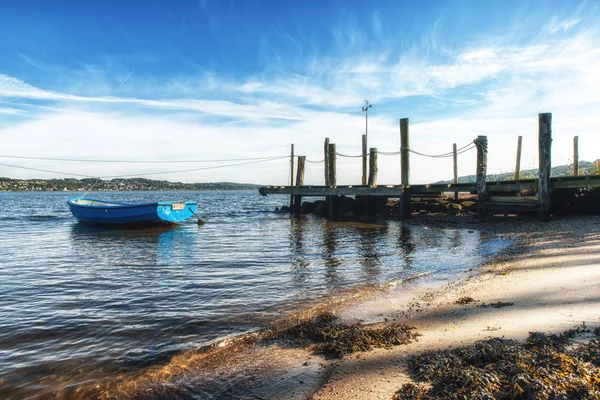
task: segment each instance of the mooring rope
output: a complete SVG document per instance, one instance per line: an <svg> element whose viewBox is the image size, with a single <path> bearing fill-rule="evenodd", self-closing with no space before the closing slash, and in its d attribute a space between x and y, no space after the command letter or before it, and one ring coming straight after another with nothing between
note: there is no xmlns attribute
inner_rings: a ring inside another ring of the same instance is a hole
<svg viewBox="0 0 600 400"><path fill-rule="evenodd" d="M444 158L451 157L454 155L454 151L451 152L434 155L427 154L418 152L414 150L410 149L407 149L409 152L426 157L435 158ZM461 154L471 150L477 146L473 143L470 143L458 149L457 148L456 155Z"/></svg>

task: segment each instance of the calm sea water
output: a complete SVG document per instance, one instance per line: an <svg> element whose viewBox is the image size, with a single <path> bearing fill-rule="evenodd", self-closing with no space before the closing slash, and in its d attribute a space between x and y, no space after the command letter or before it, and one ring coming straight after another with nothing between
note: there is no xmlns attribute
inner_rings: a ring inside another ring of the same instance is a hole
<svg viewBox="0 0 600 400"><path fill-rule="evenodd" d="M91 192L86 197L133 202L198 200L199 213L208 222L199 227L194 219L169 229L124 231L93 228L77 223L68 210L66 200L76 194L67 192L21 193L0 193L0 399L51 398L65 396L65 389L101 383L121 373L164 362L178 352L264 326L266 319L300 304L334 295L353 287L383 283L434 270L441 276L450 276L475 266L508 243L501 240L488 238L477 232L406 227L395 221L369 225L327 222L316 218L293 219L287 214L274 212L275 207L288 203L287 197L262 197L255 191Z"/></svg>

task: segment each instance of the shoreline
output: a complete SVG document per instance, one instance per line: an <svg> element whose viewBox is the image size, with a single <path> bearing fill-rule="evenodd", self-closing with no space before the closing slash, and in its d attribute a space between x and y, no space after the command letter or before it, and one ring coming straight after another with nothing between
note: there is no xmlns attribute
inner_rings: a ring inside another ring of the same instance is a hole
<svg viewBox="0 0 600 400"><path fill-rule="evenodd" d="M481 224L458 220L456 228L490 229L493 233L511 235L519 240L508 254L501 254L463 277L431 290L423 288L410 299L392 298L358 304L340 311L341 316L359 320L375 314L388 321L416 326L420 335L417 342L388 349L376 349L368 352L351 355L330 366L328 381L307 398L318 400L341 399L390 399L404 383L415 383L408 375L407 361L409 357L428 351L442 350L471 345L477 341L498 337L522 341L533 331L559 334L566 330L585 324L592 329L600 324L600 216L578 216L558 219L545 223L535 221L502 219ZM476 301L458 305L458 300L469 298ZM480 307L498 302L506 307ZM424 221L412 221L416 224Z"/></svg>
<svg viewBox="0 0 600 400"><path fill-rule="evenodd" d="M415 218L410 224L432 228L472 229L492 235L501 235L515 240L508 248L476 267L462 273L455 279L445 280L422 278L409 280L377 290L358 291L347 298L311 306L272 324L291 324L323 312L333 312L343 324L362 323L376 328L399 324L415 326L420 335L415 342L388 348L380 348L348 355L340 359L330 359L312 352L312 347L299 346L296 339L280 336L264 340L270 329L209 346L215 351L189 351L173 358L167 364L147 371L141 376L125 378L108 390L94 393L98 398L133 397L160 399L185 397L192 394L205 393L207 398L318 399L389 399L406 383L413 383L408 373L407 360L412 356L428 351L451 349L470 345L477 341L497 337L524 340L530 331L557 333L579 326L584 322L592 329L600 324L600 310L598 296L600 284L600 216L561 218L547 223L525 220L499 219L483 224L463 216L451 224ZM460 304L456 301L467 298L473 300ZM495 303L507 305L499 308L490 305Z"/></svg>

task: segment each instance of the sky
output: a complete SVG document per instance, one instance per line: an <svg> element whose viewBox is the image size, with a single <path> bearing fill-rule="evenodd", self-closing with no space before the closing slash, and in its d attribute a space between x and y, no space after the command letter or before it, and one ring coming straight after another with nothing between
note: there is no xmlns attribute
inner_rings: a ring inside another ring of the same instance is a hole
<svg viewBox="0 0 600 400"><path fill-rule="evenodd" d="M367 133L368 146L379 149L379 184L400 184L399 118L410 118L411 183L428 183L452 179L452 157L434 158L416 154L440 155L470 144L479 134L488 136L488 173L514 172L518 135L523 137L521 170L538 167L538 113L553 113L552 165L573 163L573 136L579 136L579 160L594 161L600 157L600 3L596 1L429 0L358 1L348 0L245 1L241 0L158 1L0 0L0 176L12 178L135 177L187 182L236 182L283 185L290 182L290 150L307 157L305 184L324 184L323 145L326 136L343 156L360 156L362 135ZM360 184L361 158L337 156L338 184ZM475 174L475 149L458 155L458 176ZM367 114L361 110L367 99L372 105Z"/></svg>

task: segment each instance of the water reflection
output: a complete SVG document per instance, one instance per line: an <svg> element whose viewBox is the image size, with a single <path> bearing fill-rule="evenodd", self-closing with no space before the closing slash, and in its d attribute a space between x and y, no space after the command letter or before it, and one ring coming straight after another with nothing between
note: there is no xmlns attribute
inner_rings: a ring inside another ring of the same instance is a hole
<svg viewBox="0 0 600 400"><path fill-rule="evenodd" d="M174 258L179 258L190 252L194 252L195 238L194 230L180 225L170 226L162 226L140 229L122 229L107 227L99 227L77 223L72 226L70 233L71 248L81 261L93 262L98 266L109 265L134 266L162 265L167 264Z"/></svg>
<svg viewBox="0 0 600 400"><path fill-rule="evenodd" d="M382 229L380 228L367 228L365 229L357 229L360 241L358 248L358 252L360 259L360 264L367 281L375 281L381 272L380 267L381 263L377 246L378 242L383 235L387 234L387 228Z"/></svg>
<svg viewBox="0 0 600 400"><path fill-rule="evenodd" d="M329 286L337 286L342 277L336 269L342 265L342 261L335 255L338 248L338 231L335 225L330 223L325 222L323 225L323 255L325 270L325 274L324 274L326 282Z"/></svg>
<svg viewBox="0 0 600 400"><path fill-rule="evenodd" d="M402 255L406 268L408 269L412 267L413 259L413 254L415 250L415 245L413 235L411 230L405 226L401 225L399 230L398 243L399 246L402 251Z"/></svg>
<svg viewBox="0 0 600 400"><path fill-rule="evenodd" d="M308 280L310 273L308 270L310 263L307 258L305 247L305 242L304 233L306 220L301 218L290 218L290 228L289 237L291 246L292 262L292 281L298 287L302 287L304 283Z"/></svg>

